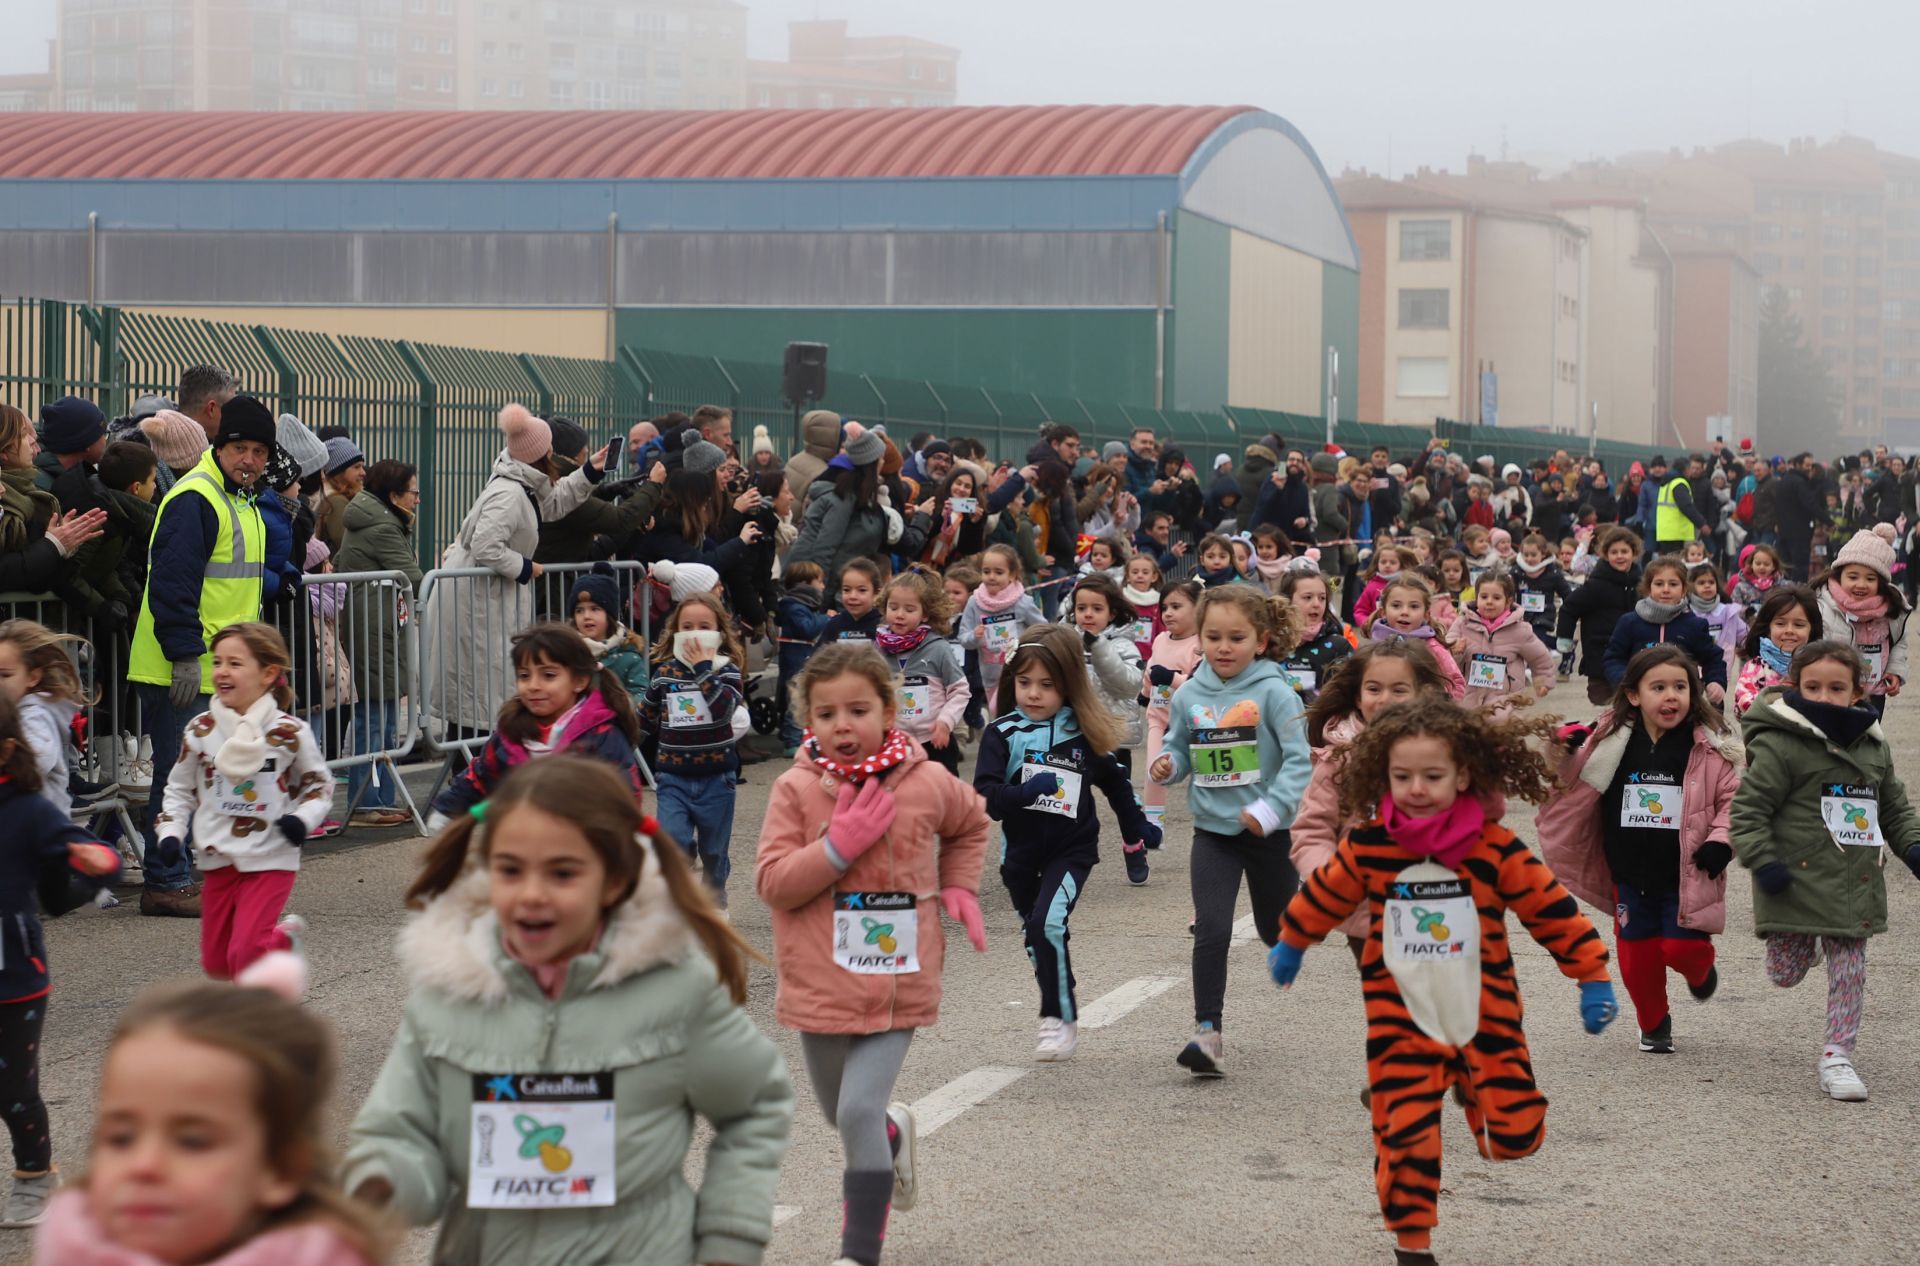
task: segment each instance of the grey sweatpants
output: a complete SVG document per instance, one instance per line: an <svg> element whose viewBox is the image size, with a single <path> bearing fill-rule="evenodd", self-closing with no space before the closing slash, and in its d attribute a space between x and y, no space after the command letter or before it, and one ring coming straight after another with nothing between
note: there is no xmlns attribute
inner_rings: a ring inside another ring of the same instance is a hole
<svg viewBox="0 0 1920 1266"><path fill-rule="evenodd" d="M811 1084L827 1121L838 1129L843 1143L843 1164L846 1172L889 1171L894 1157L888 1137L886 1111L915 1030L904 1029L866 1035L800 1034L803 1057Z"/></svg>
<svg viewBox="0 0 1920 1266"><path fill-rule="evenodd" d="M1196 1022L1221 1026L1233 917L1243 874L1250 894L1256 931L1264 944L1271 946L1278 940L1281 913L1298 885L1298 875L1290 860L1290 832L1283 830L1261 838L1248 831L1229 837L1196 827L1189 863L1195 922L1192 950L1192 973Z"/></svg>

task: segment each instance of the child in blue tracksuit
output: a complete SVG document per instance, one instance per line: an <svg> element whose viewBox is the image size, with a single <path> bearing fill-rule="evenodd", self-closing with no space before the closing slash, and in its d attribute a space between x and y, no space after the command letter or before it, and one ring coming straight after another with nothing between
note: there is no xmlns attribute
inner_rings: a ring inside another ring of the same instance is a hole
<svg viewBox="0 0 1920 1266"><path fill-rule="evenodd" d="M1688 568L1677 556L1662 555L1647 564L1643 570L1639 588L1640 598L1633 610L1622 614L1615 626L1602 663L1609 684L1618 686L1633 655L1649 646L1665 642L1676 642L1699 664L1708 702L1719 706L1728 685L1725 658L1705 619L1691 610L1688 598Z"/></svg>
<svg viewBox="0 0 1920 1266"><path fill-rule="evenodd" d="M700 866L716 905L727 909L726 884L731 871L729 849L739 765L735 745L746 731L742 669L744 651L731 629L731 618L717 594L695 593L674 608L653 651L653 672L639 714L640 729L657 741L655 772L660 827Z"/></svg>
<svg viewBox="0 0 1920 1266"><path fill-rule="evenodd" d="M1042 996L1037 1060L1048 1062L1070 1059L1077 1043L1077 1007L1068 948L1068 920L1098 855L1099 824L1092 805L1095 788L1106 796L1130 844L1159 843L1159 828L1149 823L1113 753L1121 737L1121 724L1101 706L1087 671L1079 634L1060 625L1046 625L1027 632L1009 657L999 683L997 715L983 733L974 780L991 817L1004 824L1001 875L1024 926L1025 943Z"/></svg>
<svg viewBox="0 0 1920 1266"><path fill-rule="evenodd" d="M780 737L790 756L801 740L802 730L791 714L789 704L789 683L801 671L831 618L822 608L826 575L819 565L805 561L789 564L782 576L785 593L777 605L776 618L779 638L777 699L781 718Z"/></svg>
<svg viewBox="0 0 1920 1266"><path fill-rule="evenodd" d="M842 567L839 609L823 626L816 646L842 641L872 641L882 622L882 613L878 604L883 582L879 566L869 558L855 558Z"/></svg>
<svg viewBox="0 0 1920 1266"><path fill-rule="evenodd" d="M1280 916L1299 882L1290 860L1290 827L1311 775L1311 756L1300 697L1281 665L1298 640L1298 619L1289 601L1247 587L1223 585L1203 594L1197 618L1203 650L1201 663L1171 699L1165 746L1148 773L1163 786L1194 777L1189 801L1195 825L1190 870L1195 915L1192 966L1197 1032L1176 1059L1197 1076L1219 1077L1224 1065L1221 1025L1231 927L1242 876L1246 877L1258 935L1270 947L1278 941Z"/></svg>

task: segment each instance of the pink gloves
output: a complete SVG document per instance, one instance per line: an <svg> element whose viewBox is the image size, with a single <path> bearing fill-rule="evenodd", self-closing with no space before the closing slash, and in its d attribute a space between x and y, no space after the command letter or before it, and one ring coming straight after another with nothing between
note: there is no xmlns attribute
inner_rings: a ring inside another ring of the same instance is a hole
<svg viewBox="0 0 1920 1266"><path fill-rule="evenodd" d="M876 779L869 779L856 790L852 783L843 783L839 789L836 805L829 824L828 835L834 852L849 865L866 852L885 835L894 820L896 808L892 795L884 790Z"/></svg>
<svg viewBox="0 0 1920 1266"><path fill-rule="evenodd" d="M970 942L977 951L984 952L986 948L986 936L982 913L975 893L957 886L941 888L939 896L942 907L947 917L963 925Z"/></svg>

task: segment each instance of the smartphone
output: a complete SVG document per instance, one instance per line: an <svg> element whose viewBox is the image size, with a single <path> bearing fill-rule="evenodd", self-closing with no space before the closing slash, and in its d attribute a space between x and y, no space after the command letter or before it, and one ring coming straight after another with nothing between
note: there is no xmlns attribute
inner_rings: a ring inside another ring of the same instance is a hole
<svg viewBox="0 0 1920 1266"><path fill-rule="evenodd" d="M607 454L605 464L605 471L617 475L621 472L621 463L626 443L626 436L616 436L611 439L607 446Z"/></svg>

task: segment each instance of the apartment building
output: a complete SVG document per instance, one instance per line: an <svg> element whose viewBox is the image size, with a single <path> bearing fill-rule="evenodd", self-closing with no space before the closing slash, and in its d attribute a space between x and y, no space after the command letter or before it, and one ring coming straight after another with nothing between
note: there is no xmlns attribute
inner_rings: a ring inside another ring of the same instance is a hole
<svg viewBox="0 0 1920 1266"><path fill-rule="evenodd" d="M734 0L60 0L60 21L49 73L0 81L0 111L54 109L79 111L278 110L294 111L660 109L738 109L750 105L746 6ZM789 34L792 62L752 62L753 95L775 105L954 105L958 50L905 36L850 37L843 21L796 22Z"/></svg>

